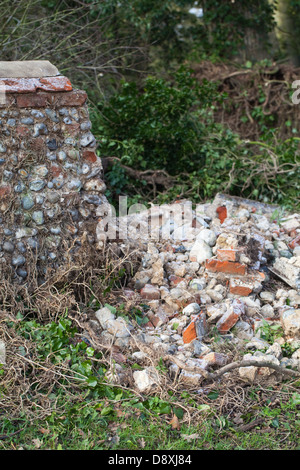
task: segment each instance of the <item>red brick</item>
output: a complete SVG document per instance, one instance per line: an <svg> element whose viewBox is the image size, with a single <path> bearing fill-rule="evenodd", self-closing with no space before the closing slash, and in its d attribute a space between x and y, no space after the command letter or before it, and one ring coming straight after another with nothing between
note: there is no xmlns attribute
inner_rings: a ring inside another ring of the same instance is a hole
<svg viewBox="0 0 300 470"><path fill-rule="evenodd" d="M52 96L50 94L44 93L24 93L26 94L22 94L18 95L16 101L19 108L28 108L32 107L36 108L45 107L49 105L53 100Z"/></svg>
<svg viewBox="0 0 300 470"><path fill-rule="evenodd" d="M201 312L199 314L195 315L191 315L191 321L189 325L184 329L182 335L184 344L185 343L186 344L191 342L197 338L199 333L200 334L204 333L202 332L203 328L206 329L206 320L205 313ZM201 325L200 327L200 331L198 331L197 335L197 325L199 330L199 325Z"/></svg>
<svg viewBox="0 0 300 470"><path fill-rule="evenodd" d="M62 172L61 168L59 166L53 165L52 165L50 169L51 175L55 178L57 178Z"/></svg>
<svg viewBox="0 0 300 470"><path fill-rule="evenodd" d="M236 312L234 310L230 310L225 313L220 319L217 323L216 326L219 332L223 334L225 334L236 324L240 317L240 315Z"/></svg>
<svg viewBox="0 0 300 470"><path fill-rule="evenodd" d="M25 126L20 125L18 126L17 126L16 130L17 134L23 137L28 135L30 134L30 130L29 128Z"/></svg>
<svg viewBox="0 0 300 470"><path fill-rule="evenodd" d="M78 123L73 123L75 124L71 124L62 126L62 129L64 133L70 136L74 137L78 135L80 131L80 124Z"/></svg>
<svg viewBox="0 0 300 470"><path fill-rule="evenodd" d="M184 281L184 278L183 278L179 276L174 275L170 275L168 279L169 279L170 283L174 286L178 285L180 282Z"/></svg>
<svg viewBox="0 0 300 470"><path fill-rule="evenodd" d="M36 85L38 81L38 79L34 78L10 78L6 79L2 79L3 83L4 81L6 93L32 93L36 91Z"/></svg>
<svg viewBox="0 0 300 470"><path fill-rule="evenodd" d="M300 234L288 244L289 248L293 250L294 249L298 246L300 246Z"/></svg>
<svg viewBox="0 0 300 470"><path fill-rule="evenodd" d="M289 232L290 237L294 238L297 237L298 233L296 230L297 229L294 229Z"/></svg>
<svg viewBox="0 0 300 470"><path fill-rule="evenodd" d="M81 90L74 90L74 91L59 93L56 96L56 105L59 106L81 106L86 102L87 96L86 92Z"/></svg>
<svg viewBox="0 0 300 470"><path fill-rule="evenodd" d="M62 76L58 76L56 77L52 77L40 78L39 80L39 84L37 84L37 88L40 88L47 91L70 91L72 90L72 86L70 80L66 77Z"/></svg>
<svg viewBox="0 0 300 470"><path fill-rule="evenodd" d="M250 283L243 283L239 280L231 279L230 282L230 293L235 294L233 295L247 296L251 294L253 289L253 285L252 287Z"/></svg>
<svg viewBox="0 0 300 470"><path fill-rule="evenodd" d="M33 93L40 89L47 91L72 91L72 86L70 81L67 77L61 76L56 77L38 78L11 78L3 79L5 86L6 93Z"/></svg>
<svg viewBox="0 0 300 470"><path fill-rule="evenodd" d="M4 186L0 186L0 199L2 199L6 197L10 194L11 190L11 186L9 185L2 185Z"/></svg>
<svg viewBox="0 0 300 470"><path fill-rule="evenodd" d="M95 152L96 151L91 149L87 149L82 152L82 158L86 161L87 161L91 163L95 163L96 162L98 157L97 156Z"/></svg>
<svg viewBox="0 0 300 470"><path fill-rule="evenodd" d="M226 261L222 261L215 259L208 259L210 260L206 260L206 268L208 271L215 272L240 275L245 275L246 271L246 266L236 262Z"/></svg>
<svg viewBox="0 0 300 470"><path fill-rule="evenodd" d="M222 224L227 217L227 211L226 206L219 206L216 210L217 213L221 223Z"/></svg>
<svg viewBox="0 0 300 470"><path fill-rule="evenodd" d="M191 342L197 338L196 323L199 317L199 315L196 315L190 323L183 331L182 335L183 339L183 342L186 343L186 344Z"/></svg>

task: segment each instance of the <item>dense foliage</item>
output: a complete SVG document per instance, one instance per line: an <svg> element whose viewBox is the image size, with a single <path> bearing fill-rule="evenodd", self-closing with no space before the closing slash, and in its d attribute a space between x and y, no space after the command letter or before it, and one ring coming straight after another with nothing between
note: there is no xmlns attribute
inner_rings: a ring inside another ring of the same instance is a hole
<svg viewBox="0 0 300 470"><path fill-rule="evenodd" d="M257 96L261 104L250 109L250 119L258 122L261 132L259 143L248 144L225 123L220 124L214 119L215 111L226 107L226 94L220 93L217 81L196 80L190 68L205 59L213 62L235 60L238 67L251 67L261 59L268 59L270 63L290 51L295 55L294 43L299 29L299 1L293 0L285 1L287 24L293 26L290 44L281 43L282 49L274 42L275 16L282 2L251 0L243 2L228 0L205 0L198 2L187 0L29 0L2 0L0 7L0 45L3 59L49 59L79 87L87 89L92 111L93 131L98 138L100 155L107 160L106 173L109 199L114 200L121 192L135 199L154 200L167 200L188 195L196 200L212 197L219 190L289 205L297 203L299 184L298 130L291 126L286 143L278 140L278 131L272 113L265 113L266 90L257 88ZM155 171L164 171L165 180L149 183L149 171L155 179ZM241 119L249 119L249 114ZM143 177L147 171L148 179Z"/></svg>

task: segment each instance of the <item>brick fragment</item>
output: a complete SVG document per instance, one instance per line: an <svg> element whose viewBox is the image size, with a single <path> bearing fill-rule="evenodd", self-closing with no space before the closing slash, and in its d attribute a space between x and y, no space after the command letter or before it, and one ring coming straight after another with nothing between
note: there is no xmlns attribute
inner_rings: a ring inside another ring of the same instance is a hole
<svg viewBox="0 0 300 470"><path fill-rule="evenodd" d="M221 261L217 259L209 259L207 260L206 261L206 269L211 272L217 272L230 274L241 275L245 275L246 271L246 265L241 264L237 262L225 261Z"/></svg>
<svg viewBox="0 0 300 470"><path fill-rule="evenodd" d="M150 284L147 284L142 288L140 293L142 298L148 300L159 300L160 298L160 291L157 287Z"/></svg>
<svg viewBox="0 0 300 470"><path fill-rule="evenodd" d="M245 313L245 306L244 304L241 300L237 299L233 301L232 305L222 316L217 323L216 326L218 330L221 334L226 334L237 322L242 314Z"/></svg>
<svg viewBox="0 0 300 470"><path fill-rule="evenodd" d="M11 190L11 186L9 185L3 185L1 186L0 187L0 199L2 199L6 197L10 194Z"/></svg>
<svg viewBox="0 0 300 470"><path fill-rule="evenodd" d="M230 293L235 295L246 296L250 295L252 293L253 289L253 284L250 283L252 282L244 282L239 279L230 279Z"/></svg>
<svg viewBox="0 0 300 470"><path fill-rule="evenodd" d="M201 312L199 313L201 314L193 315L191 317L191 321L189 325L184 329L182 334L183 340L184 343L187 344L198 338L199 340L203 337L206 332L206 318L205 313Z"/></svg>
<svg viewBox="0 0 300 470"><path fill-rule="evenodd" d="M240 252L240 250L230 249L218 249L217 252L217 256L218 260L223 261L230 261L234 262L238 261L238 256Z"/></svg>
<svg viewBox="0 0 300 470"><path fill-rule="evenodd" d="M183 340L184 343L187 344L191 342L197 338L196 322L198 318L198 314L184 330L182 334Z"/></svg>
<svg viewBox="0 0 300 470"><path fill-rule="evenodd" d="M169 278L168 278L172 286L176 286L177 285L181 282L185 280L183 277L178 276L174 275L170 275Z"/></svg>
<svg viewBox="0 0 300 470"><path fill-rule="evenodd" d="M88 161L86 162L94 163L96 162L98 157L97 156L94 149L85 149L84 151L83 149L82 156L83 160Z"/></svg>
<svg viewBox="0 0 300 470"><path fill-rule="evenodd" d="M289 248L293 250L294 249L298 246L300 246L300 234L295 238L288 244Z"/></svg>
<svg viewBox="0 0 300 470"><path fill-rule="evenodd" d="M224 222L227 217L227 210L226 206L219 206L216 210L217 213L220 220L221 224Z"/></svg>
<svg viewBox="0 0 300 470"><path fill-rule="evenodd" d="M74 124L70 124L63 126L62 125L62 129L66 135L68 135L74 137L78 136L80 132L80 124L78 123L72 123Z"/></svg>

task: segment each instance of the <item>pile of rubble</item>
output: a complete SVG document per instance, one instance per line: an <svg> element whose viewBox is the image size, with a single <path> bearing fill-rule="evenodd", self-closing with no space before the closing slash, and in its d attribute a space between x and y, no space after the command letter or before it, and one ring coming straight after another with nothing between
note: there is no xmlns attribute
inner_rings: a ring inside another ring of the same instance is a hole
<svg viewBox="0 0 300 470"><path fill-rule="evenodd" d="M169 370L170 375L186 385L197 387L207 372L218 370L231 362L230 348L221 346L230 344L250 365L238 369L240 377L250 381L263 379L271 381L279 379L278 366L300 372L300 214L284 214L279 208L248 200L219 194L212 203L203 204L194 209L188 201L183 202L189 213L189 222L172 219L172 206L162 206L130 216L127 243L136 243L138 231L143 235L139 241L143 256L141 266L123 293L126 299L140 306L144 313L143 323L138 326L124 316L120 316L107 305L96 312L96 319L91 322L104 342L112 344L122 359L114 365L113 380L121 382L127 362L141 364L141 368L133 373L136 388L141 392L151 390L159 381L158 371L147 360L148 355L141 345L160 354ZM145 230L151 224L151 237L145 238ZM274 367L264 367L264 362L269 365Z"/></svg>

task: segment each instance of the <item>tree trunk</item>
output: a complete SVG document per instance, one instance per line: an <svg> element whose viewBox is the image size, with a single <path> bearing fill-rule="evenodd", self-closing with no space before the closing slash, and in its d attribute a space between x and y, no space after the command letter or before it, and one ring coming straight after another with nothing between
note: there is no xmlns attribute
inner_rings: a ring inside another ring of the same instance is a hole
<svg viewBox="0 0 300 470"><path fill-rule="evenodd" d="M300 66L300 49L299 44L298 29L295 23L296 18L296 14L293 14L293 9L291 4L291 0L277 0L277 6L275 12L276 30L276 34L281 48L289 57L295 66ZM274 0L269 0L271 4L274 4Z"/></svg>

